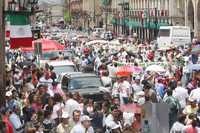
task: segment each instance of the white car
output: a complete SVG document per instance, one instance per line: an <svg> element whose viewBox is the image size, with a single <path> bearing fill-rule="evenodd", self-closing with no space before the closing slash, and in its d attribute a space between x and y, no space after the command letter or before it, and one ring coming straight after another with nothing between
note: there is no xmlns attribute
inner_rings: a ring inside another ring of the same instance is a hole
<svg viewBox="0 0 200 133"><path fill-rule="evenodd" d="M77 69L74 63L70 61L66 60L54 60L56 61L52 61L48 62L49 67L50 66L53 66L54 68L54 72L57 73L55 74L59 76L60 75L63 73L70 72L77 72Z"/></svg>

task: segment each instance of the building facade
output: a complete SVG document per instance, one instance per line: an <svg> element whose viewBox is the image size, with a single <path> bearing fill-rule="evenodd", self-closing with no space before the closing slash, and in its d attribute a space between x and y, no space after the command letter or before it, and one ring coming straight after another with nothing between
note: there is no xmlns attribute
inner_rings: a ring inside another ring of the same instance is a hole
<svg viewBox="0 0 200 133"><path fill-rule="evenodd" d="M190 26L192 33L194 37L200 37L200 0L71 0L72 6L71 4L72 11L78 11L82 13L76 13L72 15L78 14L77 21L81 22L81 26L85 28L102 27L107 28L107 30L113 30L114 33L119 34L127 35L131 35L136 32L138 36L143 39L149 39L151 40L156 39L158 32L160 26L166 26L170 25L174 26L178 25L183 26L183 25ZM76 6L78 2L79 6Z"/></svg>
<svg viewBox="0 0 200 133"><path fill-rule="evenodd" d="M186 4L185 5L185 24L186 26L190 26L191 29L194 37L197 38L199 38L200 36L200 0L185 0Z"/></svg>
<svg viewBox="0 0 200 133"><path fill-rule="evenodd" d="M129 35L135 33L137 33L138 36L143 39L148 39L152 40L157 38L158 30L160 26L177 25L184 25L185 5L185 4L184 0L117 0L116 4L116 0L113 0L112 3L113 5L111 6L115 11L112 12L113 16L112 23L114 32L117 32L117 34L122 34Z"/></svg>

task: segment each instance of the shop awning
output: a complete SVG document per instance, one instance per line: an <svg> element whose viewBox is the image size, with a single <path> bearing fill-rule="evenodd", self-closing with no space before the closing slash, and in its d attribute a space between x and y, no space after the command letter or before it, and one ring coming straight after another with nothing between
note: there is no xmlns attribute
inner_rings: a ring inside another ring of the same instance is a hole
<svg viewBox="0 0 200 133"><path fill-rule="evenodd" d="M153 29L159 29L161 25L162 26L168 26L169 24L165 22L157 22L159 23L151 22L145 22L144 24L144 28Z"/></svg>
<svg viewBox="0 0 200 133"><path fill-rule="evenodd" d="M131 28L135 28L142 27L141 23L138 21L131 20L128 22L128 26Z"/></svg>
<svg viewBox="0 0 200 133"><path fill-rule="evenodd" d="M157 25L158 30L160 27L161 26L168 26L170 25L166 22L159 22Z"/></svg>
<svg viewBox="0 0 200 133"><path fill-rule="evenodd" d="M112 18L111 23L111 24L115 25L119 24L117 22L117 19L116 18Z"/></svg>
<svg viewBox="0 0 200 133"><path fill-rule="evenodd" d="M126 18L121 20L120 21L120 25L128 25L129 21L130 20Z"/></svg>

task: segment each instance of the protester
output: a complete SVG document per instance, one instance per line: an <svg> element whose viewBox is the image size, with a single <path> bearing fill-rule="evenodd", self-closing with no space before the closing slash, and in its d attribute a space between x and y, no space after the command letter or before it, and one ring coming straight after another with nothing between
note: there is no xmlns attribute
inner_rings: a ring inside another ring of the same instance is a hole
<svg viewBox="0 0 200 133"><path fill-rule="evenodd" d="M94 133L94 130L91 126L91 120L92 120L89 116L85 115L81 117L81 123L73 127L70 133Z"/></svg>
<svg viewBox="0 0 200 133"><path fill-rule="evenodd" d="M62 112L61 123L57 126L56 131L56 133L70 133L70 132L72 128L73 127L70 127L69 123L69 119L70 117L68 113L66 112Z"/></svg>
<svg viewBox="0 0 200 133"><path fill-rule="evenodd" d="M145 126L149 129L153 124L143 126L144 121L143 117L146 117L150 110L142 110L142 108L155 103L166 103L169 108L169 128L171 133L180 132L198 132L200 125L199 119L200 115L200 80L199 68L192 65L199 65L198 54L192 54L190 47L182 47L162 49L158 49L147 41L141 40L137 37L134 37L134 41L124 38L102 43L101 42L90 44L89 40L97 41L90 36L86 40L78 38L76 33L74 37L67 36L64 40L68 43L65 46L66 51L72 51L72 57L65 59L65 51L59 51L55 58L58 60L69 60L74 63L74 66L78 66L80 71L85 72L94 72L101 81L102 85L99 92L101 94L100 101L97 101L92 97L94 92L88 93L89 96L82 95L82 90L80 93L74 89L62 89L64 84L62 75L56 75L54 67L47 64L52 60L45 60L46 63L40 62L40 64L34 59L27 59L23 50L7 50L6 80L5 101L5 105L2 109L1 113L0 126L3 133L18 133L22 132L29 133L95 133L127 133L141 132ZM54 51L50 51L50 56L54 55ZM44 57L42 52L41 60ZM102 92L102 90L107 90L107 92ZM94 94L97 98L99 95ZM81 75L81 72L76 73Z"/></svg>
<svg viewBox="0 0 200 133"><path fill-rule="evenodd" d="M180 106L179 101L172 96L172 90L167 90L167 96L164 100L165 103L169 105L170 110L169 115L169 122L170 126L169 124L170 130L173 124L177 119L178 114L180 110Z"/></svg>

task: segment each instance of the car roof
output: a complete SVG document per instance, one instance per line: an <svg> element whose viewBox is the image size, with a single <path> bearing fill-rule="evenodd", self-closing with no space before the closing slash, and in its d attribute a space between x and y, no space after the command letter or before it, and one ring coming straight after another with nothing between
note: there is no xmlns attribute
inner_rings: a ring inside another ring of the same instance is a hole
<svg viewBox="0 0 200 133"><path fill-rule="evenodd" d="M63 75L69 77L71 78L82 77L97 77L95 74L91 73L75 72L71 72L73 73L67 73Z"/></svg>
<svg viewBox="0 0 200 133"><path fill-rule="evenodd" d="M49 65L54 66L58 66L69 65L73 65L74 67L74 63L72 61L66 60L56 60L48 62Z"/></svg>

